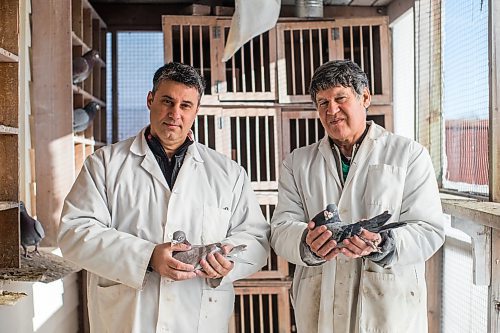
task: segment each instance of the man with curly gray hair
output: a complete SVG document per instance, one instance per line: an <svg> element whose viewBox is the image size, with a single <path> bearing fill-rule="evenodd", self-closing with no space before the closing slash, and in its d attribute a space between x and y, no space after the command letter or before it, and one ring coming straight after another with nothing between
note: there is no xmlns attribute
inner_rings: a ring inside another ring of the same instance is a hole
<svg viewBox="0 0 500 333"><path fill-rule="evenodd" d="M366 75L358 65L348 60L336 60L324 64L315 71L310 86L310 94L327 135L318 142L295 150L284 160L280 173L278 203L271 222L271 245L276 253L296 265L292 290L292 296L298 332L316 333L407 332L419 333L427 331L427 311L424 263L443 245L444 237L441 206L435 174L429 154L423 146L412 140L392 134L373 122L366 119L371 96ZM332 233L344 231L346 226L378 215L389 218L386 223L402 222L397 229L361 229L344 237ZM338 224L338 228L314 223L325 219ZM334 211L324 211L326 206L335 207Z"/></svg>

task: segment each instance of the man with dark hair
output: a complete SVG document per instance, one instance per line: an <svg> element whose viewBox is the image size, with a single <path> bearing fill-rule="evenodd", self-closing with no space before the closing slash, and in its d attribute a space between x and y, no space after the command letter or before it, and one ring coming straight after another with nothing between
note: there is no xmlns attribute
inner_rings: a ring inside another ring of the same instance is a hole
<svg viewBox="0 0 500 333"><path fill-rule="evenodd" d="M325 137L317 143L295 150L284 160L280 175L278 203L271 222L271 245L277 254L296 264L292 294L298 332L352 333L365 332L427 332L427 313L425 275L425 262L437 251L444 241L441 206L436 179L429 154L424 147L412 140L395 135L365 118L371 99L366 75L356 63L340 60L326 63L316 70L310 83L310 93L326 133ZM379 215L385 211L392 216L387 222L405 222L403 227L377 232L364 229L344 237L342 226ZM331 219L336 225L317 225L312 220L330 204L335 204L337 210L323 213L325 219ZM337 239L344 239L337 245Z"/></svg>
<svg viewBox="0 0 500 333"><path fill-rule="evenodd" d="M205 86L202 78L192 67L177 63L169 63L158 69L154 76L152 90L147 95L147 105L150 111L150 124L136 136L98 150L88 158L65 201L62 214L58 240L64 257L89 271L87 282L90 328L93 332L226 332L233 308L234 300L233 281L253 274L265 264L268 251L269 226L262 214L246 173L239 165L222 155L193 140L191 129L197 113ZM195 263L189 264L174 259L175 252L191 250L190 244L172 242L173 233L182 230L190 243L199 245L221 243L222 253L210 254L199 262L200 268ZM240 254L243 263L233 262L225 256L233 247L246 244L246 251Z"/></svg>

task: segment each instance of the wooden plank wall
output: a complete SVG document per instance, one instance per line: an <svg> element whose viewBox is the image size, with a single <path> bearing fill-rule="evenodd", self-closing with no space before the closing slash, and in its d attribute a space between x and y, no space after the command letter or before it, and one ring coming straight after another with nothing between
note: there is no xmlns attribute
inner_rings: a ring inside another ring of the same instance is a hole
<svg viewBox="0 0 500 333"><path fill-rule="evenodd" d="M19 84L18 70L19 72L18 55L19 48L18 43L19 36L18 25L19 0L7 0L0 2L0 267L19 267L19 222L17 204L19 200L19 162L18 143Z"/></svg>
<svg viewBox="0 0 500 333"><path fill-rule="evenodd" d="M33 92L33 113L35 118L34 129L36 155L35 159L37 180L37 209L38 219L44 224L46 235L43 244L50 246L56 245L57 231L64 198L68 192L74 180L73 157L72 108L72 60L70 56L71 50L71 5L70 1L48 0L32 0L32 6Z"/></svg>

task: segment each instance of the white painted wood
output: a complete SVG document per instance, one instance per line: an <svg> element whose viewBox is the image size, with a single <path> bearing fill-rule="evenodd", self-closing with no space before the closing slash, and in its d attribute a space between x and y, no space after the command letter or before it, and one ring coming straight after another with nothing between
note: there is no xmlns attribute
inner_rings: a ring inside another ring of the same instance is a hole
<svg viewBox="0 0 500 333"><path fill-rule="evenodd" d="M489 286L491 279L491 228L475 223L472 221L453 216L451 218L451 226L462 231L471 237L472 242L471 244L472 248L473 268L473 284L478 285Z"/></svg>

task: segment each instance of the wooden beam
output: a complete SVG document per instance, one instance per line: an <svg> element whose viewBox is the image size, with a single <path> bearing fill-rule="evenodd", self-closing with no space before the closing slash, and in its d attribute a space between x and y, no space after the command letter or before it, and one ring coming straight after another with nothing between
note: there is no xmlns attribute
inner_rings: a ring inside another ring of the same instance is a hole
<svg viewBox="0 0 500 333"><path fill-rule="evenodd" d="M33 68L32 72L33 82L33 105L35 147L36 153L35 161L37 180L37 216L44 226L46 234L44 245L53 246L57 244L57 232L63 201L68 192L74 180L72 114L73 103L72 78L72 67L71 2L56 0L32 0L32 40Z"/></svg>
<svg viewBox="0 0 500 333"><path fill-rule="evenodd" d="M500 23L497 21L500 14L500 4L494 0L489 0L488 4L489 12L489 39L489 60L490 68L489 73L490 98L489 119L490 123L489 140L489 182L490 200L496 202L500 202L500 176L498 171L498 167L500 162L500 143L497 141L500 134L500 84L498 81L500 77ZM499 314L500 308L500 229L492 229L492 242L491 246L492 250L491 258L492 262L491 281L489 292L491 302L488 310L489 332L498 332L500 329L500 318Z"/></svg>
<svg viewBox="0 0 500 333"><path fill-rule="evenodd" d="M387 7L387 14L389 18L389 23L391 24L392 23L409 10L413 9L414 4L416 0L393 0Z"/></svg>
<svg viewBox="0 0 500 333"><path fill-rule="evenodd" d="M500 309L500 229L492 229L491 250L492 250L491 257L492 262L491 267L492 270L491 275L491 284L489 290L489 295L488 299L490 303L488 307L488 325L489 329L488 332L500 332L500 317L499 313ZM494 1L490 1L490 4Z"/></svg>
<svg viewBox="0 0 500 333"><path fill-rule="evenodd" d="M428 332L440 332L441 322L442 294L442 281L441 281L443 262L443 248L441 247L426 263L426 272L427 294L428 325Z"/></svg>
<svg viewBox="0 0 500 333"><path fill-rule="evenodd" d="M357 18L382 16L386 15L386 7L356 6L324 6L323 11L323 18ZM281 5L280 17L296 17L296 5Z"/></svg>
<svg viewBox="0 0 500 333"><path fill-rule="evenodd" d="M112 92L112 117L111 121L112 125L112 143L118 142L118 129L119 131L118 114L119 110L118 105L118 62L117 49L118 51L117 32L113 30L111 36L111 40L112 74L112 84L111 88Z"/></svg>
<svg viewBox="0 0 500 333"><path fill-rule="evenodd" d="M153 30L162 31L162 15L206 15L210 14L210 7L201 5L183 4L127 4L95 3L94 8L107 25L109 30Z"/></svg>
<svg viewBox="0 0 500 333"><path fill-rule="evenodd" d="M499 170L500 160L500 143L498 138L500 137L500 47L500 23L497 21L500 14L500 4L496 1L489 0L489 61L490 67L489 74L490 97L489 118L490 124L489 139L489 181L490 201L500 202L500 174Z"/></svg>
<svg viewBox="0 0 500 333"><path fill-rule="evenodd" d="M473 221L478 224L495 228L500 230L500 203L482 201L458 199L446 199L442 198L442 204L444 213L463 219Z"/></svg>

